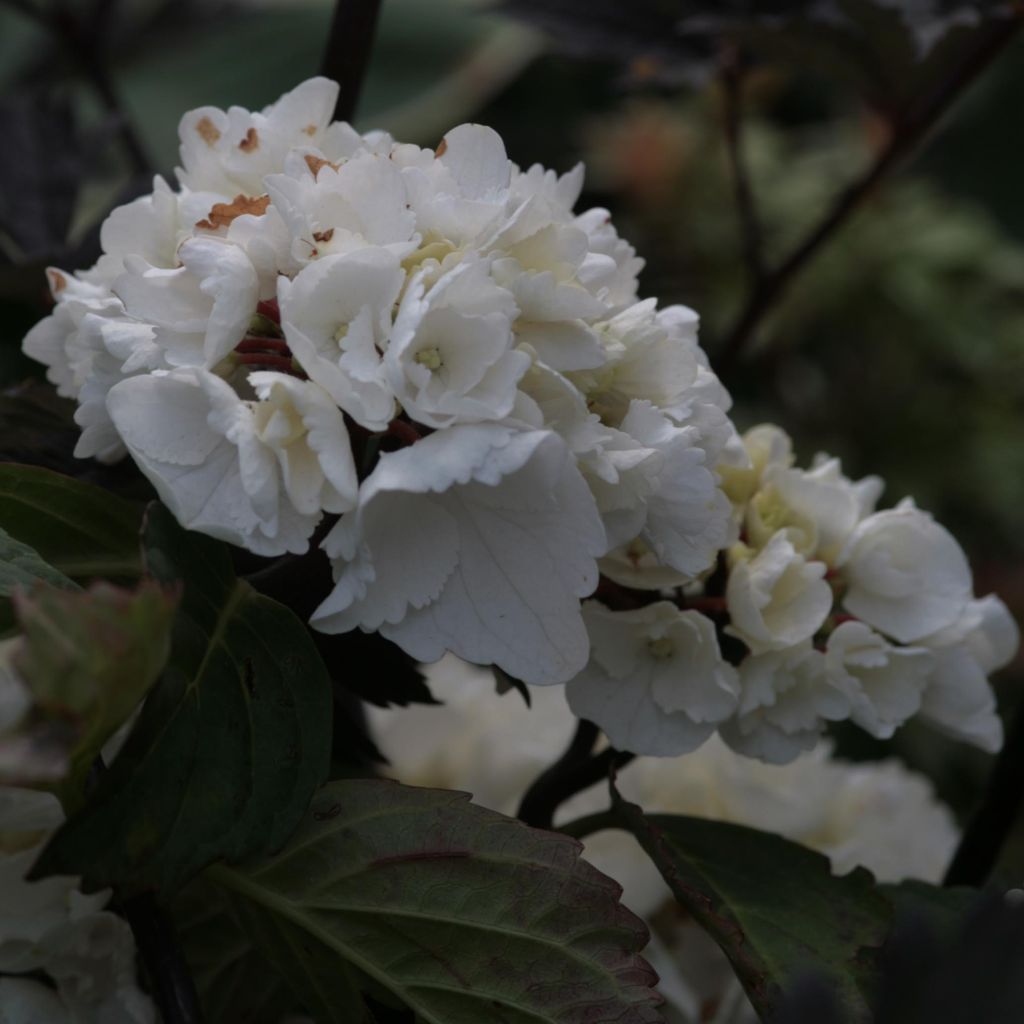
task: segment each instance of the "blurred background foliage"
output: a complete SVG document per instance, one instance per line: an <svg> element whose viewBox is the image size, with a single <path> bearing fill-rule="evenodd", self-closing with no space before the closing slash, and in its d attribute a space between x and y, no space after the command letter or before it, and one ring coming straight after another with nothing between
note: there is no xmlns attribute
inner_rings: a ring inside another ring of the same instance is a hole
<svg viewBox="0 0 1024 1024"><path fill-rule="evenodd" d="M474 0L386 0L358 126L387 128L406 140L432 145L452 125L469 118L495 126L519 164L541 162L565 171L581 158L589 166L584 205L604 204L647 262L642 293L697 307L713 365L751 285L726 142L728 96L722 71L726 52L742 115L742 148L760 220L764 262L771 267L819 220L836 195L888 142L907 98L939 81L979 27L985 5L962 6L935 0L817 0L791 4L665 0L513 0L486 6ZM1020 190L1024 159L1015 125L1024 101L1024 50L1019 39L978 80L919 154L888 178L794 280L742 355L724 370L741 428L770 418L786 426L804 463L819 449L840 455L850 473L885 476L889 504L910 493L956 533L972 558L980 594L995 589L1024 621L1024 207ZM149 189L152 173L173 174L179 114L198 104L262 106L318 70L334 4L326 0L0 0L0 455L68 470L74 433L67 406L38 384L39 370L19 354L22 335L47 309L44 266L83 267L98 255L98 224L111 207ZM907 728L895 741L896 752L928 773L962 816L974 805L988 760L921 729ZM997 683L1008 715L1020 701L1024 670L1018 662ZM840 748L851 757L883 756L893 748L843 734Z"/></svg>

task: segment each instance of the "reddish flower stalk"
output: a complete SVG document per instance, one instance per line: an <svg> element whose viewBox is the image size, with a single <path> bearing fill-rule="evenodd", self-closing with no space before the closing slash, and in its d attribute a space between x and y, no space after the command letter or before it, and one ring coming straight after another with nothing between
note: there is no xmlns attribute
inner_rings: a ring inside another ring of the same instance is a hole
<svg viewBox="0 0 1024 1024"><path fill-rule="evenodd" d="M275 323L280 324L280 312L277 298L269 300L265 300L258 302L256 307L257 313L265 317Z"/></svg>
<svg viewBox="0 0 1024 1024"><path fill-rule="evenodd" d="M235 351L240 353L271 352L292 357L286 341L282 339L247 336L236 347Z"/></svg>
<svg viewBox="0 0 1024 1024"><path fill-rule="evenodd" d="M239 353L238 362L242 364L267 369L274 369L297 376L301 374L295 369L291 356L262 352L252 352L250 353Z"/></svg>
<svg viewBox="0 0 1024 1024"><path fill-rule="evenodd" d="M422 437L413 425L403 420L396 418L389 423L387 433L408 445L412 445Z"/></svg>

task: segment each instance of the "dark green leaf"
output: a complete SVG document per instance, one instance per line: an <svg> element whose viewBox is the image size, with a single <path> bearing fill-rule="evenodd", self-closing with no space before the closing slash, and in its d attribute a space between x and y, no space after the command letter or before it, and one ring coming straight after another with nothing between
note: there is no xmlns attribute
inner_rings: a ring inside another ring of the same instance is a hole
<svg viewBox="0 0 1024 1024"><path fill-rule="evenodd" d="M4 530L0 528L0 637L14 629L15 621L13 607L10 597L18 589L28 591L41 582L60 588L73 590L77 588L76 584L43 560L34 549L14 539Z"/></svg>
<svg viewBox="0 0 1024 1024"><path fill-rule="evenodd" d="M140 509L96 486L38 467L13 464L0 465L0 527L19 541L35 549L42 558L61 573L77 581L101 577L136 578L141 572L138 535L141 518Z"/></svg>
<svg viewBox="0 0 1024 1024"><path fill-rule="evenodd" d="M329 784L316 798L302 827L279 856L247 870L215 867L209 877L228 892L245 926L321 1021L352 1021L350 1002L332 1006L337 992L320 987L328 974L366 976L416 1012L423 1024L584 1024L653 1024L662 1020L652 986L657 978L638 953L648 938L644 925L619 903L620 887L580 859L581 845L567 837L531 829L517 821L470 804L467 794L413 788L376 780L348 780Z"/></svg>
<svg viewBox="0 0 1024 1024"><path fill-rule="evenodd" d="M131 592L101 582L85 592L42 587L15 596L15 606L23 637L14 657L15 669L31 695L34 705L24 727L64 738L60 752L63 769L58 791L67 812L78 808L88 774L103 745L126 722L167 662L176 595L149 581Z"/></svg>
<svg viewBox="0 0 1024 1024"><path fill-rule="evenodd" d="M255 946L251 937L239 925L230 911L227 898L201 876L184 889L174 904L177 933L199 994L207 1020L256 1024L278 1024L295 1005L295 999L279 974Z"/></svg>
<svg viewBox="0 0 1024 1024"><path fill-rule="evenodd" d="M0 463L14 462L23 464L40 465L55 471L75 475L87 464L73 458L72 451L80 435L80 429L73 420L76 403L57 395L52 385L39 380L29 380L0 394ZM26 369L42 372L43 366L32 363L24 356L17 360L11 355L11 349L20 355L20 340L31 325L30 321L24 324L17 323L9 335L18 345L8 346L7 357L13 365L9 372L23 378ZM45 271L40 266L31 277L32 285L47 296Z"/></svg>
<svg viewBox="0 0 1024 1024"><path fill-rule="evenodd" d="M105 774L86 808L67 822L43 852L34 874L82 874L89 890L117 884L126 892L145 887L173 889L212 861L265 854L282 846L301 818L314 791L326 776L330 751L331 696L329 682L304 625L291 612L234 577L226 545L181 529L164 507L154 504L148 512L144 540L147 568L158 581L185 585L168 665L145 704L139 720L111 770Z"/></svg>
<svg viewBox="0 0 1024 1024"><path fill-rule="evenodd" d="M0 527L0 596L9 598L16 589L29 590L37 583L42 582L54 587L69 590L78 590L76 584L63 574L44 561L34 549L14 539Z"/></svg>
<svg viewBox="0 0 1024 1024"><path fill-rule="evenodd" d="M1024 1017L1024 975L1019 969L1024 950L1024 908L995 892L942 890L919 882L884 887L902 906L880 956L874 992L872 1024L1018 1024ZM778 1013L771 1016L771 1024L856 1024L857 1018L838 1009L834 989L821 974L802 975L784 996Z"/></svg>
<svg viewBox="0 0 1024 1024"><path fill-rule="evenodd" d="M889 927L893 907L861 867L842 877L832 875L827 857L777 836L736 825L682 816L644 815L638 806L619 801L617 813L623 825L633 833L659 869L676 898L725 951L754 1006L764 1015L773 1011L785 985L800 973L813 970L833 985L843 1007L853 1020L867 1020L869 1015L863 982Z"/></svg>

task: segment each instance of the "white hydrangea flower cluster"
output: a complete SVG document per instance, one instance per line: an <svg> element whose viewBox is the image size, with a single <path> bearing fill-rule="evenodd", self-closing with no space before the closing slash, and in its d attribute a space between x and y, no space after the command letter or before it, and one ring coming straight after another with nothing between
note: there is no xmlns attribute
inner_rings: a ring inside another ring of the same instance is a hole
<svg viewBox="0 0 1024 1024"><path fill-rule="evenodd" d="M114 211L102 227L103 258L85 273L49 272L56 309L26 337L25 350L46 365L61 394L78 400L79 454L110 461L128 451L182 524L268 556L305 551L324 513L343 515L323 542L338 582L312 620L323 631L378 630L424 661L452 650L533 683L565 682L586 664L589 646L579 601L598 585L599 560L613 572L625 544L643 544L675 578L690 579L708 568L731 536L730 507L712 467L744 455L727 415L729 401L697 344L694 312L636 300L640 261L600 209L572 212L582 184L582 166L560 177L537 166L523 172L508 159L499 135L484 126L461 125L430 151L330 120L338 88L326 79L310 79L261 112L200 108L183 116L178 189L157 178L152 193Z"/></svg>
<svg viewBox="0 0 1024 1024"><path fill-rule="evenodd" d="M764 424L746 433L747 466L719 466L741 538L724 553L723 571L700 586L686 588L681 601L660 600L624 610L589 601L583 611L592 635L591 663L568 686L569 701L578 714L598 722L617 746L642 753L671 755L693 750L716 729L735 751L773 763L786 763L816 745L828 722L850 719L876 738L885 739L916 713L954 736L993 752L1001 745L1002 731L987 675L1011 661L1019 646L1018 628L998 596L975 599L970 567L954 537L908 499L889 510L874 510L883 485L875 476L854 483L843 474L839 461L820 454L809 469L795 468L791 441L780 428ZM638 569L631 586L660 586L659 575L646 582ZM732 639L728 662L718 646L720 634ZM610 596L621 603L631 592Z"/></svg>
<svg viewBox="0 0 1024 1024"><path fill-rule="evenodd" d="M968 563L951 535L911 504L874 513L878 481L849 482L833 459L794 469L789 441L776 427L757 428L741 441L729 417L730 400L697 343L697 314L636 297L640 261L600 208L574 214L583 168L564 174L513 165L495 131L462 124L430 151L330 120L338 89L326 79L311 79L263 110L201 108L183 116L177 189L157 178L152 193L114 211L102 227L103 256L92 269L73 275L50 269L55 311L26 336L25 351L45 364L60 393L78 400L79 454L109 461L129 453L182 524L267 556L305 552L324 515L338 517L321 541L336 582L311 619L322 632L378 631L424 663L451 652L533 684L567 683L572 709L601 725L615 745L641 753L673 756L696 748L717 730L738 751L772 761L786 761L816 743L826 721L849 718L882 738L917 711L988 750L1000 742L987 675L1014 653L1017 631L998 599L973 600Z"/></svg>
<svg viewBox="0 0 1024 1024"><path fill-rule="evenodd" d="M875 510L884 485L876 476L854 483L843 475L839 460L819 454L807 470L794 467L791 442L780 429L762 425L744 438L754 467L729 474L728 487L742 522L742 541L728 552L729 576L725 592L732 632L751 651L740 667L739 712L722 734L736 750L775 761L787 760L815 744L826 720L849 718L874 737L885 739L916 713L950 734L992 752L1002 744L1002 729L987 676L1009 662L1017 652L1020 632L1002 601L994 595L975 599L971 569L954 536L907 498L892 509Z"/></svg>
<svg viewBox="0 0 1024 1024"><path fill-rule="evenodd" d="M83 895L74 877L52 877L35 883L24 880L45 841L64 819L59 803L51 793L0 786L0 975L0 1019L16 1024L153 1024L157 1015L149 998L138 987L135 974L135 943L129 927L121 918L104 909L110 892ZM41 972L50 983L37 980Z"/></svg>

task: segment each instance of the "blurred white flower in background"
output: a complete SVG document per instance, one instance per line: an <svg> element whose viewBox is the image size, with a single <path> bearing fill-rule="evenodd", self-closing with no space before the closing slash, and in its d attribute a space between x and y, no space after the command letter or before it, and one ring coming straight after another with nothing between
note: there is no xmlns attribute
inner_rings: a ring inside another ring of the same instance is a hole
<svg viewBox="0 0 1024 1024"><path fill-rule="evenodd" d="M110 898L109 891L86 896L79 891L77 878L56 876L32 883L24 880L47 837L64 819L58 802L52 794L0 786L0 962L0 1019L16 1024L151 1024L157 1019L150 999L139 990L135 977L135 947L130 928L123 919L103 909ZM53 987L35 979L16 976L43 971Z"/></svg>
<svg viewBox="0 0 1024 1024"><path fill-rule="evenodd" d="M715 738L682 758L639 758L620 770L617 783L624 797L641 805L647 812L695 815L775 832L827 854L837 874L864 865L884 882L912 878L938 882L958 841L950 812L936 800L929 781L893 761L852 764L832 759L826 743L780 767L739 756ZM375 739L390 763L387 773L408 784L459 789L472 793L476 802L511 815L528 786L564 751L576 723L560 687L531 688L531 708L516 691L498 695L490 672L449 656L427 669L429 687L443 706L416 705L399 709L368 708ZM706 998L734 998L731 968L711 941L696 928L681 921L666 929L658 916L654 943L645 953L662 975L662 990L678 1020L686 1022ZM607 830L584 839L587 859L624 886L624 903L648 920L672 900L664 881L637 843L625 833ZM600 783L562 806L556 824L608 807L607 787Z"/></svg>

